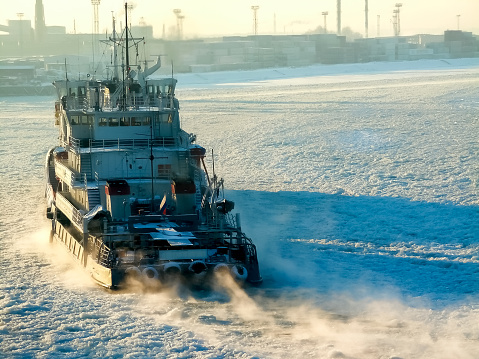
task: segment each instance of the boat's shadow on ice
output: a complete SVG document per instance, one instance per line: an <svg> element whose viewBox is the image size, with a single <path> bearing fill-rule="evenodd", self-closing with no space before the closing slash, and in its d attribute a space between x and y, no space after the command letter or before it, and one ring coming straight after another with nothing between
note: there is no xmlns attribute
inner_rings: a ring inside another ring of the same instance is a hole
<svg viewBox="0 0 479 359"><path fill-rule="evenodd" d="M355 298L385 298L392 297L414 303L439 306L460 302L479 295L479 286L476 279L479 272L479 207L420 202L416 202L401 198L377 197L352 197L343 195L302 192L229 191L228 196L236 202L236 208L242 215L243 231L252 238L257 246L261 271L264 279L263 290L275 292L293 288L296 293L306 289L321 297L339 293Z"/></svg>

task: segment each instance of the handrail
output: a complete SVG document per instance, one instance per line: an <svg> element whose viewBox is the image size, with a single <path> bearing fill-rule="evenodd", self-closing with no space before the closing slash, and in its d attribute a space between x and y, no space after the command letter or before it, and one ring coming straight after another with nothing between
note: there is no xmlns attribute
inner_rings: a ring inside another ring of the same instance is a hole
<svg viewBox="0 0 479 359"><path fill-rule="evenodd" d="M99 140L87 139L79 139L70 137L69 142L70 146L76 151L78 151L82 148L101 149L110 149L115 147L119 149L127 147L128 148L149 148L150 146L157 147L173 147L177 145L177 140L173 137L161 137L153 139L154 140L148 139L103 139Z"/></svg>
<svg viewBox="0 0 479 359"><path fill-rule="evenodd" d="M81 212L73 206L73 204L59 192L58 192L56 196L55 203L58 209L66 215L78 230L82 233L84 232L83 223L83 216Z"/></svg>
<svg viewBox="0 0 479 359"><path fill-rule="evenodd" d="M116 105L120 98L120 94L121 95L123 91L123 87L122 86L118 86L115 90L113 94L110 94L110 106L112 106L112 104Z"/></svg>
<svg viewBox="0 0 479 359"><path fill-rule="evenodd" d="M92 246L91 251L93 259L99 264L103 266L108 268L112 268L113 264L112 251L103 241L102 239L95 236L90 235L89 238L90 245Z"/></svg>
<svg viewBox="0 0 479 359"><path fill-rule="evenodd" d="M178 101L175 96L176 79L168 77L161 79L151 79L146 81L134 81L134 90L124 92L125 88L123 82L109 80L103 81L89 80L65 80L55 81L54 84L60 95L64 110L79 110L88 111L92 109L103 111L116 108L120 105L128 109L133 109L140 106L157 107L161 110L169 109L174 110L178 109ZM114 92L109 91L115 87ZM126 98L122 99L125 94Z"/></svg>
<svg viewBox="0 0 479 359"><path fill-rule="evenodd" d="M141 106L152 107L156 107L160 110L173 110L178 108L178 103L177 98L168 94L163 94L159 96L148 94L139 93L137 94L129 94L126 105L126 109L137 109ZM65 96L64 108L70 110L81 110L86 112L93 109L93 101L87 96ZM113 94L109 94L108 96L103 95L98 105L103 111L108 111L117 108L122 95L122 88L118 87Z"/></svg>
<svg viewBox="0 0 479 359"><path fill-rule="evenodd" d="M74 173L71 169L66 166L60 161L56 159L55 160L54 162L55 166L55 174L59 176L68 186L74 187L76 182L78 181L78 175Z"/></svg>

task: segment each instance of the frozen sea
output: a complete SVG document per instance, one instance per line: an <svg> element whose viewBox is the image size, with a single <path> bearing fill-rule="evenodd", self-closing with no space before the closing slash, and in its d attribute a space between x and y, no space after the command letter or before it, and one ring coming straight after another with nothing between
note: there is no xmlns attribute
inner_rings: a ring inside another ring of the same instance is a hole
<svg viewBox="0 0 479 359"><path fill-rule="evenodd" d="M197 135L199 144L215 151L215 169L225 180L228 193L242 216L243 229L257 244L264 283L260 288L241 289L228 285L215 291L189 292L183 288L155 293L106 291L94 285L62 249L48 244L49 225L44 216L43 166L46 151L57 142L57 131L53 125L53 99L45 97L0 98L0 342L1 358L435 358L478 358L479 346L479 59L362 64L272 69L257 71L179 75L177 94L180 101L183 128Z"/></svg>

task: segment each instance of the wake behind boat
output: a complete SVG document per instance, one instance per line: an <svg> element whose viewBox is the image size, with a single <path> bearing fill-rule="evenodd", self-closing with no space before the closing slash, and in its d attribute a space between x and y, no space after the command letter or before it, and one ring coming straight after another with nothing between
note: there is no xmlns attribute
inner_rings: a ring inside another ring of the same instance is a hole
<svg viewBox="0 0 479 359"><path fill-rule="evenodd" d="M179 102L175 96L176 78L148 79L161 65L160 58L153 67L143 69L135 64L137 71L131 70L128 49L132 39L126 26L123 35L118 38L114 30L111 39L116 59L117 47L123 47L124 58L121 65L115 64L112 79L61 80L53 82L59 97L55 104L55 124L59 129L59 145L49 151L46 158L46 179L47 216L52 222L51 240L61 242L100 285L110 288L124 287L130 278L152 285L174 281L181 277L192 283L202 285L212 279L217 272L229 272L236 280L258 285L261 281L255 244L241 231L239 214L232 215L234 203L224 198L223 180L218 178L214 172L209 174L205 165L206 150L195 143L196 137L180 128Z"/></svg>

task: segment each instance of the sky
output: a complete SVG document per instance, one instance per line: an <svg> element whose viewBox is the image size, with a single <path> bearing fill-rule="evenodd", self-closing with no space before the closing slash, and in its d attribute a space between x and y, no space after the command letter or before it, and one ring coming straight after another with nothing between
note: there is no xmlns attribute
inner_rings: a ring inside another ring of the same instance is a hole
<svg viewBox="0 0 479 359"><path fill-rule="evenodd" d="M326 24L327 31L335 31L337 27L336 0L297 0L290 2L271 0L253 0L249 2L228 0L178 0L171 2L152 0L137 0L128 2L133 6L130 19L132 25L138 25L140 21L153 26L155 36L172 34L176 30L177 21L172 9L180 9L183 16L183 38L190 38L223 35L249 35L253 33L253 11L250 6L257 5L257 34L300 34L324 25L324 17L322 13L327 11ZM454 30L459 29L479 34L479 0L402 0L400 9L400 21L401 35L412 35L420 33L441 34L446 30ZM93 7L90 0L67 1L63 0L43 0L46 24L50 26L57 25L66 27L67 33L91 33L93 28ZM394 35L392 19L396 3L401 0L369 0L369 37ZM354 31L365 35L365 0L342 0L342 27L349 27ZM34 27L35 0L16 0L7 7L2 6L0 17L0 24L6 25L8 19L18 19L17 13L23 13L23 19L31 20ZM123 0L101 0L99 7L99 27L101 32L111 31L112 14L124 22ZM0 0L3 5L9 0Z"/></svg>

